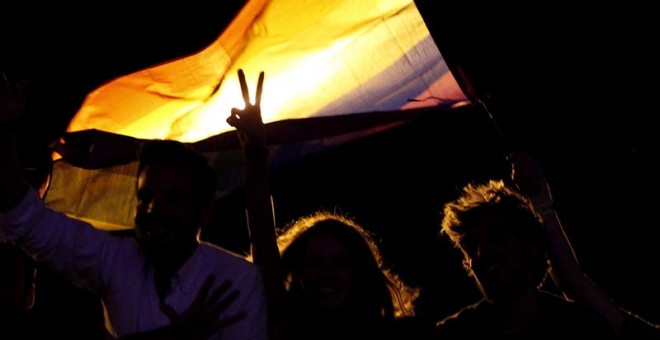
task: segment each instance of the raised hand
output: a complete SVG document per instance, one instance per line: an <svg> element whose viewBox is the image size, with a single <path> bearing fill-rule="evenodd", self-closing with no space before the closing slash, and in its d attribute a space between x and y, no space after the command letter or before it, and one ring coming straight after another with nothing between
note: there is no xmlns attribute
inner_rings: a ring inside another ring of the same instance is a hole
<svg viewBox="0 0 660 340"><path fill-rule="evenodd" d="M245 105L244 109L233 108L227 122L236 129L247 160L245 168L245 197L248 227L251 242L250 247L250 258L260 268L264 280L269 309L273 315L280 313L283 305L284 285L281 275L281 260L276 238L273 201L269 191L269 171L267 157L269 152L266 141L265 127L262 120L260 107L264 76L264 72L260 73L256 90L255 103L251 104L248 88L243 70L238 69L238 75L242 94ZM279 336L271 334L271 339ZM271 332L279 326L271 328Z"/></svg>
<svg viewBox="0 0 660 340"><path fill-rule="evenodd" d="M266 137L265 128L262 119L260 106L264 77L264 71L261 72L258 79L254 105L251 103L247 84L243 70L239 68L238 75L242 94L245 105L245 109L232 108L230 117L227 118L227 123L236 128L242 146L249 157L256 157L260 156L265 157L267 154Z"/></svg>
<svg viewBox="0 0 660 340"><path fill-rule="evenodd" d="M23 113L25 108L25 90L27 82L26 80L20 81L14 88L4 72L0 72L0 125L4 128L11 128L16 124Z"/></svg>
<svg viewBox="0 0 660 340"><path fill-rule="evenodd" d="M16 146L15 135L18 123L24 111L25 105L25 89L26 81L22 81L14 88L6 76L4 72L0 72L0 181L0 211L4 211L17 205L28 190L29 185L24 175L24 170L20 163Z"/></svg>
<svg viewBox="0 0 660 340"><path fill-rule="evenodd" d="M240 293L236 290L230 290L231 282L225 281L213 291L210 290L215 280L215 276L211 275L206 280L200 289L196 297L186 310L178 313L170 306L164 303L161 304L161 310L167 315L170 320L173 333L177 339L207 339L221 329L246 317L246 313L244 311L237 314L220 317L233 302L234 302Z"/></svg>
<svg viewBox="0 0 660 340"><path fill-rule="evenodd" d="M549 185L542 167L530 156L523 152L514 152L508 155L512 166L512 179L520 191L529 197L532 201L535 207L540 211L550 208L553 203L553 199Z"/></svg>

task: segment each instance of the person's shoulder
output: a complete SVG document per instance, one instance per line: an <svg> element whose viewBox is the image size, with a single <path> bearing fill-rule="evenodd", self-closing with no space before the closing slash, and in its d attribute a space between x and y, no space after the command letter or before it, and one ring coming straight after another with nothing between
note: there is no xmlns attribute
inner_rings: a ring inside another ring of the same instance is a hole
<svg viewBox="0 0 660 340"><path fill-rule="evenodd" d="M440 333L445 335L464 332L465 330L472 329L479 323L489 318L485 315L488 311L488 302L485 300L481 300L477 302L463 307L456 312L436 322L436 328Z"/></svg>
<svg viewBox="0 0 660 340"><path fill-rule="evenodd" d="M437 322L436 325L440 325L458 321L480 315L484 313L488 308L489 303L484 299L476 302L462 307L454 313L449 315L442 319Z"/></svg>
<svg viewBox="0 0 660 340"><path fill-rule="evenodd" d="M236 263L237 264L247 264L252 265L252 263L248 260L246 256L240 254L212 243L203 241L200 241L199 251L204 257L210 256L217 257L218 260Z"/></svg>
<svg viewBox="0 0 660 340"><path fill-rule="evenodd" d="M551 292L540 290L538 296L539 296L539 300L544 311L552 311L553 313L557 312L559 316L560 314L566 317L570 317L575 314L591 314L593 310L579 303L569 300L562 296Z"/></svg>
<svg viewBox="0 0 660 340"><path fill-rule="evenodd" d="M544 291L540 291L539 294L543 314L551 314L558 317L575 320L576 317L582 319L586 318L589 319L597 318L597 314L590 308L582 304L567 299L562 296L552 293Z"/></svg>
<svg viewBox="0 0 660 340"><path fill-rule="evenodd" d="M585 335L596 336L603 339L609 339L614 338L614 333L607 320L591 308L583 304L565 299L564 297L548 292L540 291L540 299L542 308L541 312L544 319L549 320L558 327L566 329L577 335Z"/></svg>
<svg viewBox="0 0 660 340"><path fill-rule="evenodd" d="M623 311L624 315L624 322L621 334L621 338L640 339L647 339L660 340L660 325L652 323L635 314L628 311Z"/></svg>
<svg viewBox="0 0 660 340"><path fill-rule="evenodd" d="M247 256L242 255L214 244L207 242L200 242L200 246L198 248L197 255L200 261L223 268L224 271L230 271L232 270L249 272L258 271L258 267L253 263L248 260Z"/></svg>

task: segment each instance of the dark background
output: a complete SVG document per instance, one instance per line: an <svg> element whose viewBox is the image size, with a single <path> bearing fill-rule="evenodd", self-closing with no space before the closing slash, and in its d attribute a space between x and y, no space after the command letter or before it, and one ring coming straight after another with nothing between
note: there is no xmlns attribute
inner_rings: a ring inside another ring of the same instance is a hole
<svg viewBox="0 0 660 340"><path fill-rule="evenodd" d="M657 41L650 9L632 6L579 9L563 7L543 8L508 8L448 7L427 10L428 1L418 2L434 36L451 67L460 67L492 116L481 110L431 113L406 126L340 146L273 171L271 179L279 226L321 207L345 212L381 236L385 258L409 281L424 288L419 311L441 317L477 297L472 282L466 278L455 250L437 234L442 202L454 197L459 187L470 179L506 175L505 152L510 149L526 150L544 166L553 187L557 207L585 272L621 305L655 322L660 322L660 281L657 274L660 252L657 239L659 198L656 119L657 78L652 45ZM3 11L1 66L12 80L29 78L28 109L19 139L25 165L37 173L46 168L49 157L47 145L60 135L88 92L114 77L201 50L214 40L241 6L243 1L188 1L160 7L136 6L119 3L99 3L92 7L64 7L60 4L26 4ZM43 288L41 308L73 312L87 301L61 284ZM241 223L242 203L240 191L221 202L228 223ZM67 322L64 311L53 321ZM92 324L99 318L85 314Z"/></svg>

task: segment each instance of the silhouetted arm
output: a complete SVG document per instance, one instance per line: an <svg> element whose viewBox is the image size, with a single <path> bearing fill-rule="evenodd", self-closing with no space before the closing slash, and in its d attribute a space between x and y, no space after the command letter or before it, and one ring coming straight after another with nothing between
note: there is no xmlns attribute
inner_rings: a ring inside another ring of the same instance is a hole
<svg viewBox="0 0 660 340"><path fill-rule="evenodd" d="M251 254L253 261L261 269L264 280L270 313L271 329L271 340L275 340L279 333L277 329L281 326L275 319L282 316L284 286L281 271L281 260L276 238L274 213L272 200L269 191L269 184L268 151L265 129L261 115L260 104L264 75L262 71L259 77L255 99L255 104L251 104L247 85L243 71L239 70L238 74L245 105L245 109L232 108L231 115L226 121L236 129L247 160L245 170L246 180L245 184L248 226L251 242Z"/></svg>
<svg viewBox="0 0 660 340"><path fill-rule="evenodd" d="M547 233L551 266L551 274L553 279L568 298L578 301L588 306L605 318L618 336L626 338L634 333L645 339L660 339L660 331L658 327L621 308L594 282L581 270L578 260L568 238L565 233L558 215L554 208L550 187L543 170L529 155L522 153L516 153L509 155L513 165L512 178L521 191L531 199L536 209L542 216Z"/></svg>
<svg viewBox="0 0 660 340"><path fill-rule="evenodd" d="M25 177L18 157L15 136L15 129L19 119L23 113L25 104L24 86L18 86L15 91L2 72L2 79L0 79L0 189L0 211L4 212L12 208L18 204L25 195L28 189L29 185Z"/></svg>

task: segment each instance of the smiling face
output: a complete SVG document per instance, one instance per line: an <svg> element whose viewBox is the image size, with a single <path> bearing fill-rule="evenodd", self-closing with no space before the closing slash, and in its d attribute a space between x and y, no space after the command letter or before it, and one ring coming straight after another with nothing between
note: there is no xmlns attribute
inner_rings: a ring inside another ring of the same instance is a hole
<svg viewBox="0 0 660 340"><path fill-rule="evenodd" d="M493 301L499 301L512 299L518 296L528 289L534 289L535 285L532 270L532 259L538 256L534 251L535 247L525 244L514 232L508 220L504 216L486 213L475 218L460 241L465 258L465 264L473 273L484 296Z"/></svg>
<svg viewBox="0 0 660 340"><path fill-rule="evenodd" d="M137 206L135 218L135 229L137 241L149 256L156 261L167 261L190 252L197 243L197 236L199 228L204 221L205 215L205 207L200 205L194 191L194 179L189 170L184 167L168 164L148 165L140 172L137 183Z"/></svg>
<svg viewBox="0 0 660 340"><path fill-rule="evenodd" d="M441 224L442 230L463 253L465 266L476 279L479 287L485 297L494 302L510 302L536 290L543 280L547 272L547 237L540 217L535 212L529 200L519 192L508 186L501 180L491 180L482 184L469 184L464 187L462 193L456 200L446 203L443 208L444 216Z"/></svg>
<svg viewBox="0 0 660 340"><path fill-rule="evenodd" d="M353 270L352 261L348 249L331 236L325 235L316 235L308 243L305 251L302 278L302 282L306 296L312 303L320 309L335 309L340 307L345 304L348 298L353 280Z"/></svg>

